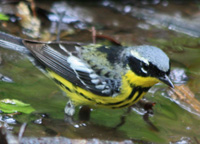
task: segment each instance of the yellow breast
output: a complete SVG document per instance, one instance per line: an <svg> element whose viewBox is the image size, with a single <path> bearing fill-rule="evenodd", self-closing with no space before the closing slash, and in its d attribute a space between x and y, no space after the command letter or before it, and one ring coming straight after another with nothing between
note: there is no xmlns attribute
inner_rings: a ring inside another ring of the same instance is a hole
<svg viewBox="0 0 200 144"><path fill-rule="evenodd" d="M127 107L134 104L135 103L143 97L144 95L148 90L151 85L156 83L158 81L154 81L154 79L148 78L147 77L148 80L139 77L128 71L126 75L122 77L122 84L120 88L120 92L118 95L114 96L105 96L97 95L91 92L73 84L59 75L52 71L48 71L51 78L55 80L55 81L64 92L66 92L67 96L68 97L72 100L75 105L88 105L92 107L96 107L113 108L111 109ZM152 81L147 84L144 82L149 80L150 80ZM141 87L139 86L143 84L148 87ZM136 82L136 80L141 80L140 82ZM140 84L136 86L132 85L135 84Z"/></svg>

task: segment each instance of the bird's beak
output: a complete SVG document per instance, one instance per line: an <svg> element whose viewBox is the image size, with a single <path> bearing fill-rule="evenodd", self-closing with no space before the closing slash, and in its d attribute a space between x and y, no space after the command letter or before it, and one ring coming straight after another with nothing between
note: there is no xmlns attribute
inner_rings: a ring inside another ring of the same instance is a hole
<svg viewBox="0 0 200 144"><path fill-rule="evenodd" d="M172 82L168 76L166 75L162 76L164 77L159 77L159 80L166 84L172 88L174 88L174 86Z"/></svg>

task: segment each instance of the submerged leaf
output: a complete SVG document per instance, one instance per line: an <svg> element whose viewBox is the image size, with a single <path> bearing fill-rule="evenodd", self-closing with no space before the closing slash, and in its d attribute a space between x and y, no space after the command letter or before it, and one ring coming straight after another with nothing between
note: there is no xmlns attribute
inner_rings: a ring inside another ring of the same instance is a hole
<svg viewBox="0 0 200 144"><path fill-rule="evenodd" d="M0 14L0 20L8 21L9 19L9 17L1 13Z"/></svg>
<svg viewBox="0 0 200 144"><path fill-rule="evenodd" d="M19 112L28 114L34 111L35 111L34 108L31 107L30 104L27 104L15 99L2 99L4 100L0 100L0 110L4 112L5 113L14 113Z"/></svg>

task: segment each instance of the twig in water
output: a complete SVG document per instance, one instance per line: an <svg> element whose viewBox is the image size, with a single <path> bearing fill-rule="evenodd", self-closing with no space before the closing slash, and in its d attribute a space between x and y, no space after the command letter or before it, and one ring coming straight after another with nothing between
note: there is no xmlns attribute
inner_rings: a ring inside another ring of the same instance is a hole
<svg viewBox="0 0 200 144"><path fill-rule="evenodd" d="M36 8L34 0L30 0L31 9L34 17L37 17Z"/></svg>
<svg viewBox="0 0 200 144"><path fill-rule="evenodd" d="M25 131L25 129L27 125L27 123L23 123L23 124L20 129L18 136L18 141L20 142Z"/></svg>
<svg viewBox="0 0 200 144"><path fill-rule="evenodd" d="M118 46L122 46L120 42L119 42L113 38L109 36L100 34L97 34L96 37L97 38L105 39Z"/></svg>
<svg viewBox="0 0 200 144"><path fill-rule="evenodd" d="M94 26L92 28L92 36L93 44L96 44L96 30Z"/></svg>

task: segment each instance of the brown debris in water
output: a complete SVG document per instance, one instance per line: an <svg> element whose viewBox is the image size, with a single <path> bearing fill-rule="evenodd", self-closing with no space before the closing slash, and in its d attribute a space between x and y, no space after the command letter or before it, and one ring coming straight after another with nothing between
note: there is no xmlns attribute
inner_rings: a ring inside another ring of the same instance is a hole
<svg viewBox="0 0 200 144"><path fill-rule="evenodd" d="M174 89L170 89L169 94L174 100L178 99L182 102L189 104L191 108L193 108L196 112L200 113L200 101L198 101L195 97L194 93L192 92L188 86L184 85L175 85L175 88Z"/></svg>

